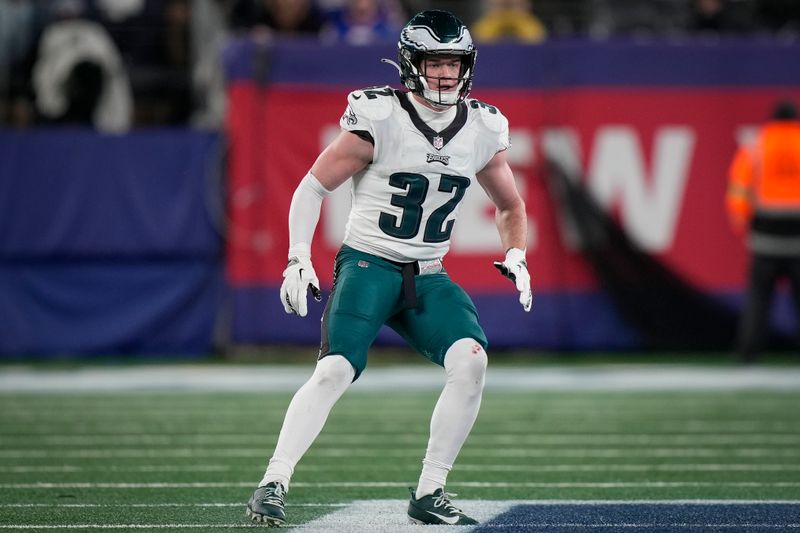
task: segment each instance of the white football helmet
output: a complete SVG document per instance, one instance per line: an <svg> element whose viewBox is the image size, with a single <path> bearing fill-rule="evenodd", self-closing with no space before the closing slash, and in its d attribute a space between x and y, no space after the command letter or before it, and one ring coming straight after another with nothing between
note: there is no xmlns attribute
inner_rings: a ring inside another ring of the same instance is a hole
<svg viewBox="0 0 800 533"><path fill-rule="evenodd" d="M471 90L474 68L477 52L468 29L459 19L449 12L441 10L425 10L412 17L402 30L398 44L398 57L401 82L412 92L419 95L437 106L452 106L464 100ZM425 73L420 71L426 55L460 55L461 65L456 91L445 91L430 88Z"/></svg>

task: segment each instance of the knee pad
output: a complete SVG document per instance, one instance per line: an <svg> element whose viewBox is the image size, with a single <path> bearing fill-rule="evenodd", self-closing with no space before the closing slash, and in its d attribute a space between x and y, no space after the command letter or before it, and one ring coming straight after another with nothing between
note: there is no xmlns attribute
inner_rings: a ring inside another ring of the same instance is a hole
<svg viewBox="0 0 800 533"><path fill-rule="evenodd" d="M488 362L487 354L480 344L476 340L469 338L463 338L453 343L446 353L444 361L444 366L448 376L448 380L456 379L471 383L479 384L482 387L485 374Z"/></svg>
<svg viewBox="0 0 800 533"><path fill-rule="evenodd" d="M314 382L320 387L330 388L336 390L345 390L352 382L355 375L355 370L351 363L343 356L337 354L333 354L324 357L318 361L311 379Z"/></svg>

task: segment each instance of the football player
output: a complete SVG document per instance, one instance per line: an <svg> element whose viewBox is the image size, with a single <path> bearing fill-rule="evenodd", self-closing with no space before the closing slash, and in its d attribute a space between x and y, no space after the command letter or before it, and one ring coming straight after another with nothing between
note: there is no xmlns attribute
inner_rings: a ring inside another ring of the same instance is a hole
<svg viewBox="0 0 800 533"><path fill-rule="evenodd" d="M525 207L505 155L509 146L508 121L496 107L469 98L477 53L466 25L448 11L430 10L416 14L403 28L398 45L400 79L407 92L383 86L350 92L339 135L319 156L296 189L289 210L290 247L280 295L286 313L307 316L307 291L320 300L319 282L311 261L311 244L324 198L348 180L352 180L352 204L344 241L335 261L333 287L322 318L320 354L314 373L293 397L264 477L247 505L247 514L253 521L279 526L285 523L284 499L294 468L321 430L333 405L366 367L368 349L385 323L399 333L415 350L446 370L446 383L432 415L429 439L417 487L412 488L408 511L409 521L425 524L473 524L478 523L454 505L445 489L447 476L479 412L487 360L487 342L471 298L446 274L442 261L449 248L451 234L465 191L477 181L496 206L496 223L506 255L495 266L515 283L524 311L531 309L532 295L525 257L527 222Z"/></svg>

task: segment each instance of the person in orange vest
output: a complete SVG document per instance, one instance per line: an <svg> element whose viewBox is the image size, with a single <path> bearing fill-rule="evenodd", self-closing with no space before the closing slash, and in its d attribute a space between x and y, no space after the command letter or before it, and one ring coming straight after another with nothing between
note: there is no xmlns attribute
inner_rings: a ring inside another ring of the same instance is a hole
<svg viewBox="0 0 800 533"><path fill-rule="evenodd" d="M772 297L778 281L784 277L790 280L798 325L798 336L800 345L800 123L796 106L789 100L776 104L769 121L761 127L754 141L739 148L730 167L726 204L732 227L738 235L745 237L751 256L750 270L744 310L741 319L737 350L742 362L749 363L754 361L767 342Z"/></svg>

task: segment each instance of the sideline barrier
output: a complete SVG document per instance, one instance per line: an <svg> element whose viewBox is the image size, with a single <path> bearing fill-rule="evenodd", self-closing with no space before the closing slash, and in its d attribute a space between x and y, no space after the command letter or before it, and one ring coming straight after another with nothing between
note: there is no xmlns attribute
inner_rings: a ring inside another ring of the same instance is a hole
<svg viewBox="0 0 800 533"><path fill-rule="evenodd" d="M214 326L223 295L222 242L209 206L209 189L217 169L213 161L220 142L218 134L183 131L145 131L122 136L107 136L76 128L0 133L0 357L127 353L160 355L207 354L213 347Z"/></svg>

